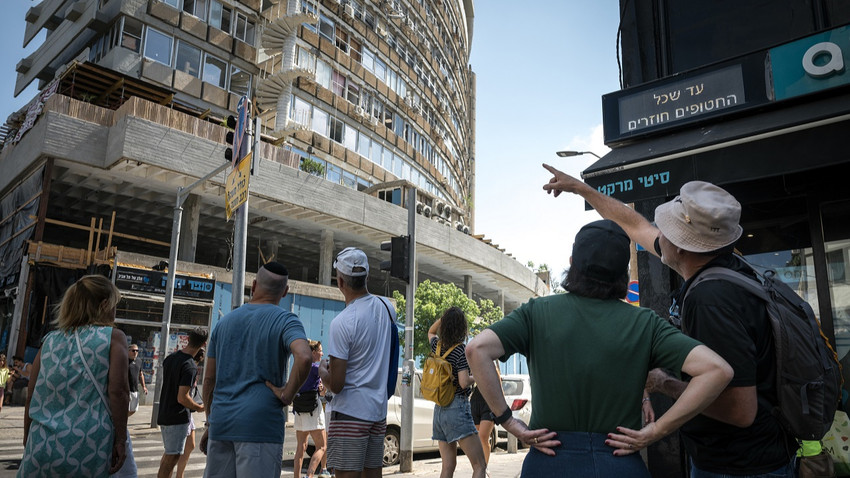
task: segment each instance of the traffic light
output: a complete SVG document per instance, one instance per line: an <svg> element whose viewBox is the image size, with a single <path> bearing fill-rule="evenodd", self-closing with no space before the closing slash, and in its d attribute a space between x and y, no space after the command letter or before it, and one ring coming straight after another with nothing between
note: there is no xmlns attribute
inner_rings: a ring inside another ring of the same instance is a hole
<svg viewBox="0 0 850 478"><path fill-rule="evenodd" d="M235 116L231 115L227 117L226 124L227 128L231 130L226 133L226 141L229 146L225 150L224 156L229 162L233 162L234 153L233 149L234 141L234 130L237 124Z"/></svg>
<svg viewBox="0 0 850 478"><path fill-rule="evenodd" d="M396 237L392 237L390 241L385 241L381 243L381 250L387 251L391 251L391 260L387 261L382 261L380 265L381 270L389 271L391 276L405 281L409 283L409 236L400 236Z"/></svg>

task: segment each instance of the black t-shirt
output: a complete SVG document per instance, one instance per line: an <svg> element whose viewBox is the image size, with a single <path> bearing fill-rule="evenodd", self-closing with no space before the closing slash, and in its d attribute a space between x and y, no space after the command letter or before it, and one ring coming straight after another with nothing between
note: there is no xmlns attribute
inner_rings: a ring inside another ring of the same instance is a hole
<svg viewBox="0 0 850 478"><path fill-rule="evenodd" d="M129 360L128 371L129 390L132 392L137 392L139 385L139 377L141 370L141 359Z"/></svg>
<svg viewBox="0 0 850 478"><path fill-rule="evenodd" d="M788 464L797 446L793 438L786 434L771 413L771 409L778 403L775 384L776 364L774 342L764 303L743 289L727 281L711 280L695 286L682 306L682 329L684 333L702 342L726 360L734 369L734 377L729 386L736 387L756 386L758 401L757 413L753 424L745 429L715 420L701 414L689 421L681 429L686 448L698 468L709 472L747 475L767 473ZM749 268L732 254L715 258L686 283L677 302L681 303L684 293L698 274L707 268L718 266L749 274Z"/></svg>
<svg viewBox="0 0 850 478"><path fill-rule="evenodd" d="M465 370L469 371L469 366L465 356L465 344L461 343L454 348L445 359L452 367L453 382L456 388L455 395L463 395L464 397L468 397L470 392L470 387L464 389L460 387L458 377L459 371ZM437 344L439 340L436 336L431 341L431 348L432 352L436 352ZM440 355L443 355L450 347L444 347L441 343L440 348Z"/></svg>
<svg viewBox="0 0 850 478"><path fill-rule="evenodd" d="M179 386L192 387L197 372L197 368L192 356L181 351L177 351L166 358L163 363L163 383L161 392L159 413L157 421L157 425L175 425L189 423L190 411L177 401Z"/></svg>

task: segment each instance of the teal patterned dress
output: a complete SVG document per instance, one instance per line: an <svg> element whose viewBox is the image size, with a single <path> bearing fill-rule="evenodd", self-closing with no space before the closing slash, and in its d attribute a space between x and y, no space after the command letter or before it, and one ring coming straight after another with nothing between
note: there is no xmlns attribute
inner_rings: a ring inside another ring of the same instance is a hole
<svg viewBox="0 0 850 478"><path fill-rule="evenodd" d="M30 404L29 415L32 420L24 454L17 477L107 477L111 457L114 431L109 412L92 383L83 365L73 334L56 330L45 337L41 351L40 367ZM85 359L105 395L107 388L112 327L87 326L77 328Z"/></svg>

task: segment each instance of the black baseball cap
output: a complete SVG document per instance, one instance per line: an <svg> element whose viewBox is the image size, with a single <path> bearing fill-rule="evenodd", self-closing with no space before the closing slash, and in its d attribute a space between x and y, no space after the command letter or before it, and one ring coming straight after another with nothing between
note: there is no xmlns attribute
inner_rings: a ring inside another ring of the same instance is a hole
<svg viewBox="0 0 850 478"><path fill-rule="evenodd" d="M582 227L576 236L573 247L571 267L576 268L587 277L604 282L615 282L627 274L630 260L630 239L622 228L614 222L609 220L598 220L590 223Z"/></svg>

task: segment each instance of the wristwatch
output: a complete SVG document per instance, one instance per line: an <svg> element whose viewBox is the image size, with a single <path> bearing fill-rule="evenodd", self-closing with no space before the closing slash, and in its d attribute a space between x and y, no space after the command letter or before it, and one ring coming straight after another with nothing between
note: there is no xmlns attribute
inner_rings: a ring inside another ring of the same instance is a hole
<svg viewBox="0 0 850 478"><path fill-rule="evenodd" d="M500 425L506 422L510 419L512 418L512 411L510 407L508 407L505 412L500 415L495 417L493 422L497 425Z"/></svg>

